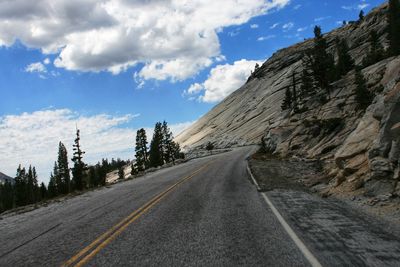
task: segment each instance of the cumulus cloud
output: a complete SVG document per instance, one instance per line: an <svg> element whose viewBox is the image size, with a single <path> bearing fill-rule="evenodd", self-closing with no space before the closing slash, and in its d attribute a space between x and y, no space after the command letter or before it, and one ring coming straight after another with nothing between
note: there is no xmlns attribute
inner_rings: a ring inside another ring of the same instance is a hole
<svg viewBox="0 0 400 267"><path fill-rule="evenodd" d="M17 39L30 48L39 48L46 54L56 54L55 66L76 71L109 71L116 74L139 63L144 63L145 67L138 74L144 79L165 79L182 80L188 78L207 66L220 55L220 45L217 32L226 26L240 25L247 22L253 17L265 14L272 9L278 9L287 5L291 0L222 0L218 1L204 0L151 0L147 1L109 0L39 0L35 1L16 0L12 1L0 1L0 45L11 46ZM188 69L189 62L196 63Z"/></svg>
<svg viewBox="0 0 400 267"><path fill-rule="evenodd" d="M196 98L200 101L210 103L216 102L220 101L244 84L248 78L257 63L262 65L262 61L251 60L247 60L243 59L230 64L218 65L211 70L209 76L205 82L201 83L197 83L193 84L185 91L185 95L192 95L192 100L194 95L200 95Z"/></svg>
<svg viewBox="0 0 400 267"><path fill-rule="evenodd" d="M294 23L293 22L289 22L285 24L282 26L282 29L285 31L287 31L293 28L294 27Z"/></svg>
<svg viewBox="0 0 400 267"><path fill-rule="evenodd" d="M273 35L269 35L265 36L262 36L257 38L257 41L263 41L275 38L277 36Z"/></svg>
<svg viewBox="0 0 400 267"><path fill-rule="evenodd" d="M259 28L259 25L257 24L251 24L250 27L251 29L255 29Z"/></svg>
<svg viewBox="0 0 400 267"><path fill-rule="evenodd" d="M134 157L134 152L132 147L134 143L136 133L136 129L124 127L124 125L138 116L130 114L118 116L113 116L105 114L90 115L82 115L68 109L58 109L54 110L45 110L28 113L23 113L19 115L7 115L0 118L0 162L0 170L10 175L14 175L16 168L20 163L24 165L32 164L37 167L41 180L47 181L54 162L57 157L58 142L62 141L68 149L71 156L76 124L81 130L81 143L84 151L86 151L85 158L85 162L93 164L102 158L120 157L126 159ZM171 129L176 135L190 125L193 122L188 122L171 125ZM147 127L148 138L151 138L153 129Z"/></svg>
<svg viewBox="0 0 400 267"><path fill-rule="evenodd" d="M47 71L46 67L40 62L34 62L36 63L32 63L27 66L26 66L25 70L26 72L35 73L46 73Z"/></svg>

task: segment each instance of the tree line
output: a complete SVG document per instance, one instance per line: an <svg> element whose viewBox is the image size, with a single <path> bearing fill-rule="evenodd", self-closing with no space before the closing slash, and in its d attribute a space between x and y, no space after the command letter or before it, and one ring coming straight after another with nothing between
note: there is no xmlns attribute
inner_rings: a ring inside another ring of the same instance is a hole
<svg viewBox="0 0 400 267"><path fill-rule="evenodd" d="M184 158L184 155L181 151L179 144L173 141L173 134L169 127L167 122L165 121L163 122L157 122L155 125L152 139L148 148L148 144L146 132L143 128L138 130L136 136L135 155L136 161L131 166L131 174L136 175L144 171L149 168L155 168L170 163L175 164L175 160Z"/></svg>
<svg viewBox="0 0 400 267"><path fill-rule="evenodd" d="M74 192L106 185L106 177L108 173L118 169L119 178L124 179L124 166L129 165L130 161L126 161L119 159L103 159L93 166L89 166L84 162L83 157L85 153L82 149L81 145L80 130L77 129L73 147L73 154L71 160L73 164L72 168L69 167L69 162L68 151L63 143L59 142L57 159L54 163L53 171L51 172L49 182L47 186L42 182L39 186L37 173L35 167L30 166L26 168L19 165L14 182L8 181L0 185L0 212L14 208L36 203ZM176 159L184 158L184 154L180 150L179 144L173 141L173 135L168 126L167 121L162 123L156 123L152 140L149 149L145 130L141 129L137 131L135 151L136 162L132 163L132 170L131 174L135 175L149 168L159 166L170 163L174 164Z"/></svg>
<svg viewBox="0 0 400 267"><path fill-rule="evenodd" d="M394 56L400 55L400 2L397 0L390 0L387 15L388 25L386 31L388 33L389 47L385 50L380 42L378 33L372 29L369 33L369 49L362 61L361 65L356 65L354 60L349 53L349 47L345 39L336 38L335 43L337 61L335 62L334 55L328 52L328 44L322 33L321 26L315 26L314 31L314 42L313 47L305 52L303 56L303 70L299 73L293 72L290 84L285 88L285 95L281 107L282 110L289 110L298 113L305 111L304 102L311 97L316 97L322 104L331 98L332 83L340 79L352 70L355 70L355 80L356 84L355 97L358 109L364 110L371 104L374 97L373 93L369 91L365 78L362 73L362 69L374 64L386 58ZM360 12L359 19L360 24L365 18L363 12Z"/></svg>

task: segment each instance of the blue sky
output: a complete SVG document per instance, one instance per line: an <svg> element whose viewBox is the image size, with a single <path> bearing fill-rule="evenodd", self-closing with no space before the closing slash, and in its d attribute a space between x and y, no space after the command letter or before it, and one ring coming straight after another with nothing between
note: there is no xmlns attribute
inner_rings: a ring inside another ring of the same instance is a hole
<svg viewBox="0 0 400 267"><path fill-rule="evenodd" d="M56 158L57 144L61 139L71 149L76 123L82 129L82 146L87 150L87 161L92 164L103 157L133 158L133 146L136 130L141 127L147 128L150 139L151 129L156 121L167 120L173 130L177 134L208 111L217 103L243 83L257 62L262 63L277 50L311 37L314 25L321 25L324 32L340 26L342 20L357 20L360 9L367 11L385 1L371 0L338 0L334 1L276 0L268 1L256 0L236 1L230 0L212 1L208 0L196 1L173 0L169 1L142 1L111 0L95 1L60 0L53 3L49 0L29 1L0 2L0 151L0 171L13 176L18 164L33 164L39 169L40 179L47 182L51 166Z"/></svg>

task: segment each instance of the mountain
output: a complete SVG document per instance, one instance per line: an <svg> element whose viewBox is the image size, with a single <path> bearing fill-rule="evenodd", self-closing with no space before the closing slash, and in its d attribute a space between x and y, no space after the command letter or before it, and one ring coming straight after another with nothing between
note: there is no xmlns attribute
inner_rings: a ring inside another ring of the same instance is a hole
<svg viewBox="0 0 400 267"><path fill-rule="evenodd" d="M13 183L14 181L14 179L6 175L5 174L0 172L0 184L3 184L7 181L9 181Z"/></svg>
<svg viewBox="0 0 400 267"><path fill-rule="evenodd" d="M375 95L373 102L365 112L357 109L355 98L356 83L354 70L332 84L331 99L322 104L314 99L307 100L300 113L282 111L281 107L285 94L285 89L292 84L292 73L302 73L304 53L313 46L314 40L310 39L303 42L278 51L250 76L246 84L230 95L176 138L183 148L190 149L204 147L207 142L211 142L217 147L227 147L250 144L263 144L266 150L283 157L295 157L322 161L325 169L334 182L335 191L340 185L346 190L354 190L363 187L372 194L400 191L397 182L399 176L400 134L400 57L391 57L362 69L369 91ZM370 48L370 34L372 30L377 32L380 42L385 49L389 46L386 34L388 5L384 4L372 11L360 22L351 22L324 35L328 45L328 52L336 56L336 38L346 39L350 49L349 53L357 65L361 65L363 59Z"/></svg>

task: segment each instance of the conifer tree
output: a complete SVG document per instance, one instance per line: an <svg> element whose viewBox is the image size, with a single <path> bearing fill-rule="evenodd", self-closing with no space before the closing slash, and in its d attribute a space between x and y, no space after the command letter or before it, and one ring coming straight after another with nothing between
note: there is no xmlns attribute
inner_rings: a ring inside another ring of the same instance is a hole
<svg viewBox="0 0 400 267"><path fill-rule="evenodd" d="M130 174L133 176L138 174L138 171L136 166L134 166L136 165L132 163L131 166L131 170Z"/></svg>
<svg viewBox="0 0 400 267"><path fill-rule="evenodd" d="M27 204L31 204L34 203L34 188L33 177L32 166L30 165L28 169L27 178L27 183L26 187L27 189L27 194L26 196L27 200Z"/></svg>
<svg viewBox="0 0 400 267"><path fill-rule="evenodd" d="M56 197L58 195L56 183L54 174L52 173L51 172L50 177L49 183L48 185L47 196L50 198Z"/></svg>
<svg viewBox="0 0 400 267"><path fill-rule="evenodd" d="M163 165L163 154L164 154L162 145L163 139L162 128L162 124L158 121L155 126L152 140L150 146L149 159L151 168L152 167L157 167Z"/></svg>
<svg viewBox="0 0 400 267"><path fill-rule="evenodd" d="M370 34L369 40L370 46L369 52L367 54L364 58L362 63L363 67L367 67L376 63L380 61L384 58L384 50L379 40L379 37L376 31L372 30Z"/></svg>
<svg viewBox="0 0 400 267"><path fill-rule="evenodd" d="M15 179L15 202L16 206L22 206L27 204L27 183L26 170L19 165Z"/></svg>
<svg viewBox="0 0 400 267"><path fill-rule="evenodd" d="M47 198L47 189L44 183L42 182L40 186L40 199L43 200Z"/></svg>
<svg viewBox="0 0 400 267"><path fill-rule="evenodd" d="M61 183L62 183L60 174L59 173L59 169L57 161L54 162L53 173L54 183L55 191L55 195L57 195L61 194L61 187L62 187Z"/></svg>
<svg viewBox="0 0 400 267"><path fill-rule="evenodd" d="M162 125L162 131L163 139L162 143L163 149L163 158L166 163L170 163L171 162L175 163L175 149L176 149L175 145L173 141L173 135L166 121L164 121Z"/></svg>
<svg viewBox="0 0 400 267"><path fill-rule="evenodd" d="M360 22L364 20L364 12L362 9L359 14L359 20Z"/></svg>
<svg viewBox="0 0 400 267"><path fill-rule="evenodd" d="M355 99L357 103L357 107L362 110L364 110L371 104L373 99L373 95L368 89L366 83L366 81L362 73L360 68L357 67L356 70L355 74L356 88L355 95Z"/></svg>
<svg viewBox="0 0 400 267"><path fill-rule="evenodd" d="M310 60L311 60L310 65L314 79L315 79L317 87L325 91L330 100L330 93L331 89L330 84L332 82L334 74L334 61L333 56L328 53L327 50L328 46L326 41L319 26L315 26L314 31L315 38L314 39L314 46L311 51Z"/></svg>
<svg viewBox="0 0 400 267"><path fill-rule="evenodd" d="M292 74L292 104L294 112L297 113L298 111L298 96L296 84L296 74L294 71Z"/></svg>
<svg viewBox="0 0 400 267"><path fill-rule="evenodd" d="M59 142L58 158L57 162L58 167L59 185L58 184L59 189L58 189L60 194L68 194L70 191L70 172L68 164L68 157L67 150L63 143Z"/></svg>
<svg viewBox="0 0 400 267"><path fill-rule="evenodd" d="M147 144L148 144L147 140L146 131L142 128L137 131L136 140L136 144L135 148L136 154L135 153L136 162L136 166L135 171L136 169L139 173L145 170L148 166L148 157Z"/></svg>
<svg viewBox="0 0 400 267"><path fill-rule="evenodd" d="M336 67L336 71L337 79L347 74L348 72L354 68L355 64L353 58L348 54L349 48L347 42L343 39L337 39L336 42L338 61Z"/></svg>
<svg viewBox="0 0 400 267"><path fill-rule="evenodd" d="M312 76L310 75L305 67L302 72L301 75L301 83L299 97L302 100L309 96L315 95L315 88L314 88Z"/></svg>
<svg viewBox="0 0 400 267"><path fill-rule="evenodd" d="M72 169L73 180L73 184L76 190L81 190L84 188L84 184L85 172L87 168L85 163L83 161L83 154L85 154L85 152L81 150L80 139L80 131L81 130L77 129L75 141L73 147L73 152L74 150L72 161L74 162L74 166Z"/></svg>
<svg viewBox="0 0 400 267"><path fill-rule="evenodd" d="M10 181L6 180L4 184L0 184L0 212L2 212L6 210L12 209L14 204L14 189Z"/></svg>
<svg viewBox="0 0 400 267"><path fill-rule="evenodd" d="M400 1L398 0L389 0L388 22L388 29L389 37L388 35L389 43L389 54L392 56L400 55Z"/></svg>
<svg viewBox="0 0 400 267"><path fill-rule="evenodd" d="M285 96L281 106L282 111L283 110L287 110L292 108L292 94L290 88L291 87L287 87L285 92Z"/></svg>

